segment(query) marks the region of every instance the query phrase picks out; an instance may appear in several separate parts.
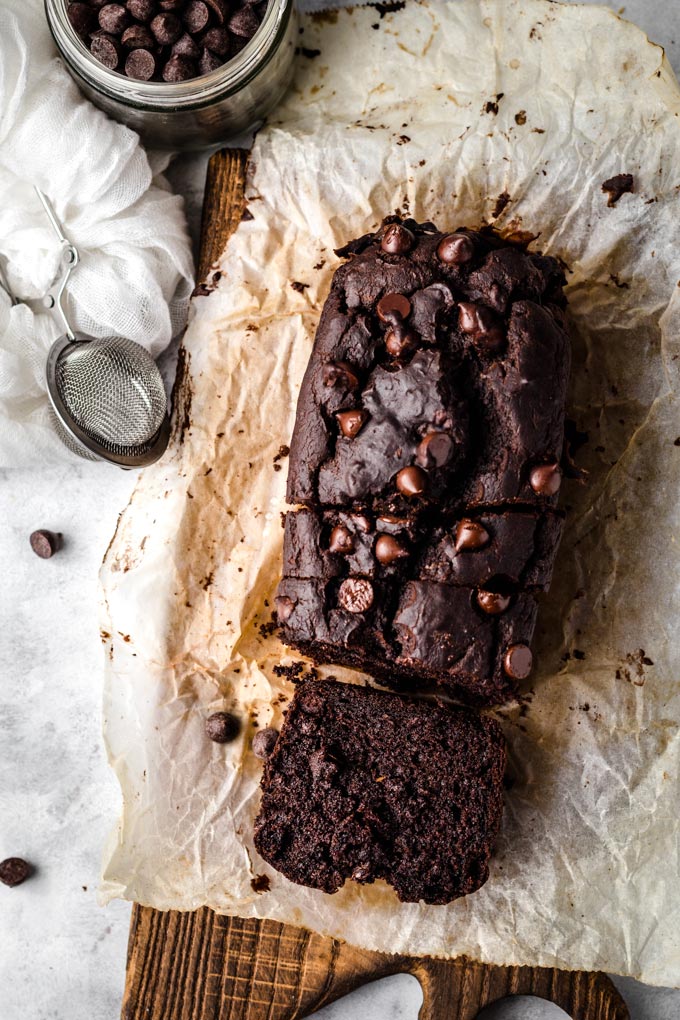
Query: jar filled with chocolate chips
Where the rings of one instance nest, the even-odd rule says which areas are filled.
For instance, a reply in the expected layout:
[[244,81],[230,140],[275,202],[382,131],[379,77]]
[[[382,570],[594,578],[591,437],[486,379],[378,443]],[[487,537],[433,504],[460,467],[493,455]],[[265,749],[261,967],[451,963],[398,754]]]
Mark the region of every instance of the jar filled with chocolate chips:
[[71,73],[87,97],[113,117],[137,130],[148,145],[164,148],[193,149],[214,146],[239,133],[256,127],[282,96],[292,76],[296,37],[295,0],[79,0],[45,0],[46,15],[53,37]]

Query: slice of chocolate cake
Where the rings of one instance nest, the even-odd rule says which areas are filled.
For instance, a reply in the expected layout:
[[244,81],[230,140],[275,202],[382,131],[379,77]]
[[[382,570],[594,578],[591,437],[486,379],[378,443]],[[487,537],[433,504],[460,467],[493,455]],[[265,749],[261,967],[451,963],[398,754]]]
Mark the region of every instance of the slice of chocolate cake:
[[264,859],[291,881],[334,894],[348,878],[364,884],[382,878],[392,885],[401,901],[443,904],[479,889],[489,877],[489,862],[502,816],[502,785],[506,756],[502,732],[495,720],[433,701],[420,701],[333,681],[306,681],[298,685],[275,748],[264,767],[262,803],[255,825],[255,846]]

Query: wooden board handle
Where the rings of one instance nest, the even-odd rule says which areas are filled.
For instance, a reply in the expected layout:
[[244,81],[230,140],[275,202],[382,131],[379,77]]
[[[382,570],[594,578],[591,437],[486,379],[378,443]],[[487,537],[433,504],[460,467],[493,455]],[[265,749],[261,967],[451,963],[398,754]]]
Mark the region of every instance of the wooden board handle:
[[126,984],[122,1020],[300,1020],[360,986],[381,977],[404,972],[412,973],[422,984],[424,999],[419,1020],[473,1020],[484,1006],[510,995],[533,994],[558,1004],[574,1020],[629,1020],[628,1010],[616,989],[605,975],[527,967],[495,967],[460,958],[448,961],[369,952],[296,927],[275,922],[223,917],[205,908],[192,913],[160,912],[135,905],[133,912]]

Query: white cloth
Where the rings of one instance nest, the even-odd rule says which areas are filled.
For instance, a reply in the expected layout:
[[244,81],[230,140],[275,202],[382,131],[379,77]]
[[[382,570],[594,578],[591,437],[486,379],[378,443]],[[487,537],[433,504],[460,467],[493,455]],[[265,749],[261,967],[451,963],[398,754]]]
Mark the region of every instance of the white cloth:
[[182,198],[173,195],[160,175],[169,158],[145,153],[136,133],[109,119],[82,95],[56,54],[41,6],[35,0],[2,0],[0,11],[0,256],[14,294],[31,305],[13,306],[0,288],[0,467],[51,464],[58,458],[72,458],[52,429],[44,376],[46,358],[51,343],[63,331],[41,302],[59,270],[61,248],[33,189],[35,184],[48,195],[69,239],[78,247],[82,261],[71,278],[66,305],[73,328],[93,336],[120,335],[135,340],[157,356],[184,325],[194,272]]

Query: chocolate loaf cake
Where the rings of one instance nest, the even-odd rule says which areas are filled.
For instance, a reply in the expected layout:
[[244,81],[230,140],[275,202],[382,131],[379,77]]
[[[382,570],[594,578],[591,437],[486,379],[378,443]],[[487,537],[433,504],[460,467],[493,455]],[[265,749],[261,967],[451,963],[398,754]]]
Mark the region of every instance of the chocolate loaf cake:
[[499,725],[494,720],[432,701],[415,701],[395,695],[331,681],[306,681],[298,685],[274,751],[266,763],[262,780],[262,803],[255,825],[255,846],[263,858],[291,881],[333,894],[350,878],[364,884],[383,878],[392,885],[401,901],[442,904],[477,890],[489,876],[489,860],[501,822],[505,745]]
[[432,225],[391,219],[375,234],[365,235],[337,253],[349,259],[335,273],[300,393],[289,462],[288,501],[307,508],[286,516],[283,578],[276,599],[283,640],[319,661],[343,663],[371,673],[386,683],[412,689],[437,686],[472,704],[494,704],[511,698],[531,668],[530,644],[536,617],[535,593],[548,588],[563,523],[555,506],[560,489],[566,391],[571,349],[564,321],[564,276],[557,261],[505,242],[491,232],[458,231],[443,235]]

